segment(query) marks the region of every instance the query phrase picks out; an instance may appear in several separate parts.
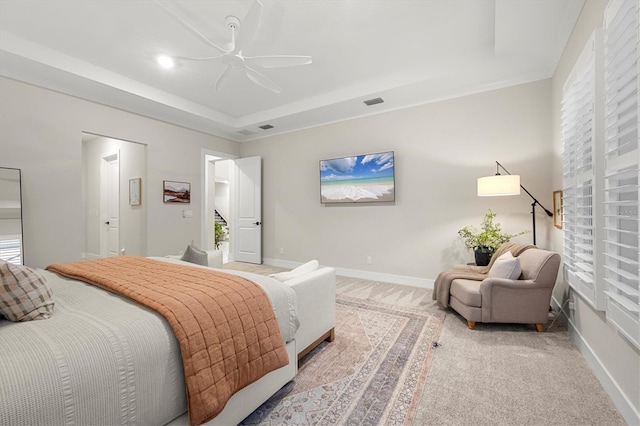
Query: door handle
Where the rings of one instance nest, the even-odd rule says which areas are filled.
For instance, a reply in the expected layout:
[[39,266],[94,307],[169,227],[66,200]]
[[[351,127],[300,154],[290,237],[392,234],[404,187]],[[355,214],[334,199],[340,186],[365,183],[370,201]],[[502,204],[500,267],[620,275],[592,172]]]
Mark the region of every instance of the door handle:
[[111,223],[108,221],[106,221],[105,224],[108,225]]
[[257,221],[257,222],[252,223],[255,225],[261,225],[261,222]]

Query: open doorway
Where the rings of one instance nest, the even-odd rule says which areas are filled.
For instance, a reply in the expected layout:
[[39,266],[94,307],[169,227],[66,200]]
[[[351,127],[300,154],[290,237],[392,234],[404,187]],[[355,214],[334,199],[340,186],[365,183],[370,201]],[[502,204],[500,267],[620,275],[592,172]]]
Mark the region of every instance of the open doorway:
[[261,157],[240,158],[226,154],[218,153],[202,149],[202,185],[205,199],[202,205],[202,249],[211,250],[215,248],[215,234],[216,212],[225,219],[228,229],[227,238],[222,241],[219,248],[223,253],[223,262],[239,261],[262,264],[262,222],[261,215],[262,211],[261,196]]
[[[232,192],[234,163],[233,159],[237,157],[226,154],[203,150],[203,188],[205,188],[205,200],[202,213],[203,223],[202,247],[206,250],[218,249],[222,252],[223,264],[233,260],[232,247],[233,232],[229,232],[233,225],[233,214]],[[224,231],[216,248],[216,226]]]
[[[88,259],[127,254],[147,256],[147,204],[145,200],[146,192],[143,187],[146,180],[146,145],[87,133],[82,133],[83,174],[82,179],[83,213],[84,225],[84,245],[82,257]],[[140,183],[139,199],[134,202],[130,201],[130,184],[132,180]]]

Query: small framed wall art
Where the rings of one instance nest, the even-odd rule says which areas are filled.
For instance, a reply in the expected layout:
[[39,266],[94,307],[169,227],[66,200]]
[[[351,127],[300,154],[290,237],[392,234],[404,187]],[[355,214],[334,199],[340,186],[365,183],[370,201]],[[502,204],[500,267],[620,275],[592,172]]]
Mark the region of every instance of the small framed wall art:
[[141,205],[141,178],[135,178],[129,180],[129,204],[132,206],[137,206]]
[[190,203],[190,183],[186,182],[181,182],[164,180],[163,183],[163,199],[164,203]]
[[554,226],[559,229],[562,229],[563,213],[563,205],[562,207],[563,199],[563,190],[557,190],[553,192],[553,211],[554,215],[553,216]]

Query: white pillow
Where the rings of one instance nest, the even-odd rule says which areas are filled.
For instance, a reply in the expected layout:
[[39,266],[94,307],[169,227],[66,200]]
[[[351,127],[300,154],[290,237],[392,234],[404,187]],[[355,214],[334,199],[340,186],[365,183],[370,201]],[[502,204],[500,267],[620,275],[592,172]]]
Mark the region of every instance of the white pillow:
[[513,280],[517,280],[521,274],[521,268],[520,259],[512,256],[512,252],[508,251],[495,260],[488,274],[489,277],[496,278],[504,278]]
[[271,277],[283,282],[293,279],[317,270],[319,266],[319,262],[316,260],[311,260],[301,265],[290,271],[283,272],[269,275]]

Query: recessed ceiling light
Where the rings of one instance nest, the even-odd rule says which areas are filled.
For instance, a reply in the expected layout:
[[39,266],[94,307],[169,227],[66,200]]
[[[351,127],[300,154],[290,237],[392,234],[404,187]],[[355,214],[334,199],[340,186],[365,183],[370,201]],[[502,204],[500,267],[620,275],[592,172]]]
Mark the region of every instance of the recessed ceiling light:
[[170,69],[174,67],[174,62],[172,58],[168,56],[164,55],[161,55],[157,57],[157,61],[160,66],[166,69]]

